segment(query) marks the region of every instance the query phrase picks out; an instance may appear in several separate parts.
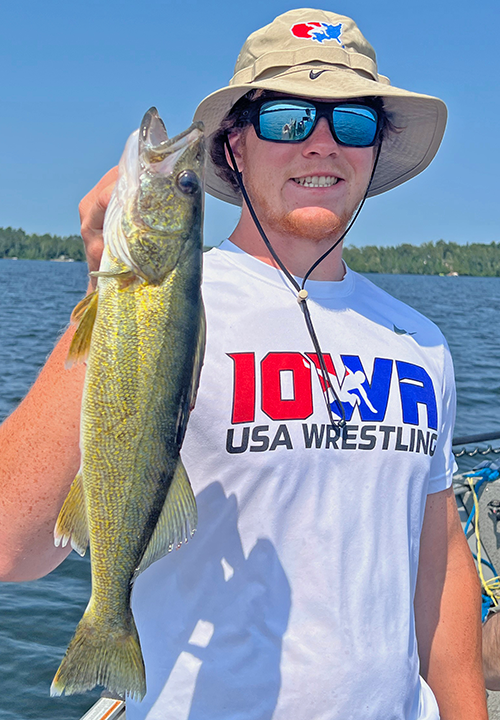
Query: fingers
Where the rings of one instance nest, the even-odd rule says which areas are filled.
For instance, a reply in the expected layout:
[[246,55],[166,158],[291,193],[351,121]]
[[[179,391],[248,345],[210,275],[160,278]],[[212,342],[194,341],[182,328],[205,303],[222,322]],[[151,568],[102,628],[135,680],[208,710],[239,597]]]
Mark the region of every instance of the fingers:
[[[101,256],[103,251],[103,226],[105,213],[111,197],[112,192],[118,176],[118,168],[115,167],[108,171],[92,190],[82,199],[79,206],[81,225],[81,234],[84,242],[89,271],[93,271],[99,268]],[[97,280],[92,279],[91,283],[94,288]]]

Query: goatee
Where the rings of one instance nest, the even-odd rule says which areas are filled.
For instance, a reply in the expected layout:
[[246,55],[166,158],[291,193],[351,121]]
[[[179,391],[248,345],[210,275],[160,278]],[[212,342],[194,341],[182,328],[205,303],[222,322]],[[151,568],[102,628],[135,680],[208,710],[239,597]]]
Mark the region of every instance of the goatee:
[[325,208],[314,206],[297,208],[289,212],[277,212],[265,196],[261,195],[258,189],[253,187],[252,183],[248,181],[247,188],[248,193],[258,217],[261,221],[265,218],[266,227],[273,232],[298,238],[318,242],[330,239],[337,240],[345,230],[357,206],[339,215]]

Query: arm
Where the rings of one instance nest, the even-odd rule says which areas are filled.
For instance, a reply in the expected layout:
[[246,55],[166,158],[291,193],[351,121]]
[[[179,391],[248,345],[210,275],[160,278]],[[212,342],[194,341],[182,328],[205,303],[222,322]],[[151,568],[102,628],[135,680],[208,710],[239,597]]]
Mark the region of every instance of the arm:
[[[53,541],[53,529],[59,511],[79,466],[79,432],[80,410],[85,370],[81,365],[66,371],[64,364],[74,328],[69,328],[60,340],[25,399],[0,427],[0,566],[0,580],[15,581],[34,579],[48,573],[66,557],[71,548],[55,548]],[[81,202],[82,231],[90,270],[97,269],[102,251],[102,231],[104,215],[118,171],[113,168]]]
[[482,671],[481,648],[481,594],[475,566],[459,520],[453,490],[449,489],[428,496],[421,537],[419,567],[415,601],[416,628],[422,675],[434,692],[439,706],[441,720],[487,720],[486,696]]

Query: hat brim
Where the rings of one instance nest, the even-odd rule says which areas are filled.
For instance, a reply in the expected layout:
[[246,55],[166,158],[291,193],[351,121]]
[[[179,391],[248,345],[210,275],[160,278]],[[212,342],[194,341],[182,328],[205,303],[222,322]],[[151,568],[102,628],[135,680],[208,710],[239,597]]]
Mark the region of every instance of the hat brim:
[[[368,195],[370,197],[383,193],[413,178],[428,166],[436,154],[444,134],[447,117],[446,104],[438,98],[404,90],[384,83],[385,78],[377,82],[368,75],[343,66],[314,62],[292,67],[279,74],[274,73],[268,78],[262,77],[251,83],[230,85],[211,94],[200,103],[194,115],[194,121],[203,121],[209,148],[214,134],[233,105],[244,95],[252,89],[263,89],[297,96],[331,100],[364,97],[382,97],[391,120],[398,130],[389,133],[383,142],[378,163]],[[237,205],[242,205],[241,196],[224,180],[217,175],[216,168],[208,155],[206,177],[206,191],[216,198]]]

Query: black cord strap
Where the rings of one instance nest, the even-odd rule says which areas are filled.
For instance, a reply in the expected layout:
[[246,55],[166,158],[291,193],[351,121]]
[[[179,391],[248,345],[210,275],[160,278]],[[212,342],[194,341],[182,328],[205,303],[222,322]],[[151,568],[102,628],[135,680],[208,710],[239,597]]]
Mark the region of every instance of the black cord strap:
[[[331,247],[316,260],[306,273],[301,286],[285,266],[273,248],[256,214],[243,182],[242,175],[237,166],[229,140],[228,133],[226,132],[225,142],[237,181],[252,218],[269,252],[298,294],[297,298],[304,315],[306,326],[313,344],[318,360],[319,367],[323,381],[322,389],[329,417],[332,427],[337,426],[341,428],[345,426],[346,420],[344,406],[332,384],[312,321],[307,302],[308,294],[304,287],[307,280],[317,266],[342,242],[360,213],[366,199],[373,178],[380,154],[382,144],[379,144],[369,183],[364,196],[357,210],[343,234]],[[339,421],[334,421],[329,394],[329,388],[333,395],[341,416]]]
[[245,187],[242,178],[241,173],[237,167],[233,152],[226,132],[226,143],[233,167],[231,168],[235,173],[240,189],[255,224],[263,240],[271,255],[297,292],[300,291],[301,287],[282,262],[272,246],[265,233],[256,214]]
[[366,200],[369,189],[371,185],[378,162],[381,150],[381,142],[377,149],[377,151],[369,182],[363,198],[347,228],[338,240],[322,255],[316,260],[306,273],[302,285],[303,289],[306,281],[317,266],[342,242],[350,230],[359,215]]

